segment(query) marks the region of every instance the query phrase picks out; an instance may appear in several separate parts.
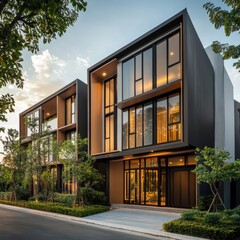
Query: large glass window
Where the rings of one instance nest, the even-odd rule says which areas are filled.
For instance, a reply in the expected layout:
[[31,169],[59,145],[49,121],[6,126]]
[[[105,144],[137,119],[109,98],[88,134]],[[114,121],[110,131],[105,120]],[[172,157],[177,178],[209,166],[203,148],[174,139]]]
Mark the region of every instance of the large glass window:
[[72,97],[67,98],[65,102],[66,110],[66,125],[71,124],[76,122],[75,119],[75,95],[70,96]]
[[[180,33],[178,32],[174,34],[167,37],[152,47],[145,50],[137,54],[122,64],[123,70],[123,100],[130,98],[151,90],[154,86],[159,87],[172,82],[178,80],[182,78],[181,70],[181,58]],[[155,56],[153,58],[153,52]],[[154,58],[155,62],[152,62]],[[153,75],[156,77],[153,79]]]
[[123,149],[127,149],[128,147],[128,110],[124,111],[123,112],[123,117],[122,130],[122,134],[123,142],[122,140],[123,145],[122,147]]
[[31,136],[32,134],[39,133],[40,129],[39,130],[40,123],[40,119],[39,110],[37,110],[27,115],[27,120],[26,129],[27,137]]
[[157,45],[157,51],[156,49],[157,59],[156,57],[157,65],[157,87],[159,87],[167,83],[167,42],[166,40],[161,43]]
[[181,79],[181,65],[180,60],[181,62],[180,55],[180,35],[181,34],[177,33],[160,43],[156,46],[156,73],[157,77],[156,82],[156,86],[159,87],[165,84]]
[[152,89],[153,84],[152,77],[152,48],[149,49],[143,52],[143,72],[144,88],[144,92],[146,92]]
[[181,74],[180,55],[180,35],[181,34],[177,33],[176,34],[169,38],[168,41],[168,82],[171,82],[177,80],[181,78]]
[[105,141],[104,139],[105,150],[106,152],[113,151],[114,149],[114,107],[115,102],[114,85],[114,79],[110,79],[110,80],[105,81],[104,85],[105,101],[104,105],[105,123]]
[[180,140],[181,138],[181,125],[180,120],[181,122],[180,111],[180,98],[179,94],[175,94],[170,96],[169,95],[168,108],[168,120],[169,124],[168,128],[169,136],[169,141],[173,141]]
[[148,103],[144,105],[139,105],[123,111],[123,120],[122,131],[123,145],[123,149],[133,148],[142,146],[143,145],[148,145],[152,144],[152,130],[153,126],[152,121],[153,123],[152,116],[152,108],[153,104],[152,103]]
[[157,143],[162,143],[167,142],[167,100],[166,98],[157,101]]
[[150,48],[140,53],[123,63],[123,100],[127,99],[134,96],[141,94],[150,90],[153,88],[153,64],[152,60],[153,56],[153,50],[154,49]]
[[152,115],[152,103],[149,103],[144,105],[144,136],[144,145],[151,145],[153,142],[152,130],[153,126]]
[[131,59],[123,63],[123,99],[126,99],[134,96],[134,58],[131,58]]
[[135,107],[131,108],[130,107],[129,114],[129,148],[134,148],[135,146]]
[[143,125],[141,124],[143,124],[142,120],[143,116],[142,115],[143,109],[142,111],[142,106],[138,106],[136,109],[136,147],[138,147],[142,146],[143,140],[142,135],[143,129]]
[[181,139],[181,130],[182,126],[181,124],[180,103],[180,97],[179,93],[176,93],[166,98],[160,99],[157,102],[157,143],[162,143],[167,142],[176,141]]

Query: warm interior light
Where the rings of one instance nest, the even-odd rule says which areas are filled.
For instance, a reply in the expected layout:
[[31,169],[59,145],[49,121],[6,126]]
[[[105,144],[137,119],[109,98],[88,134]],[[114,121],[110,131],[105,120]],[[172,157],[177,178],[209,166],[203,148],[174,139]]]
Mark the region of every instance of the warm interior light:
[[170,166],[172,163],[173,162],[169,162]]
[[103,72],[102,75],[104,77],[108,74],[105,72]]
[[48,112],[45,114],[48,116],[50,116],[50,113]]
[[175,54],[172,52],[170,52],[170,55],[173,56]]
[[180,159],[179,161],[182,162],[184,160]]

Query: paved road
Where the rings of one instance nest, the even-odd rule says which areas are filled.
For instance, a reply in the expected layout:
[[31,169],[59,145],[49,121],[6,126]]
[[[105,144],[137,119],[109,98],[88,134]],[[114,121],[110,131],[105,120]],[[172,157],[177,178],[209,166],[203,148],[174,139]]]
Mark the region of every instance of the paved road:
[[0,239],[3,240],[76,240],[92,240],[133,240],[164,239],[160,238],[149,237],[138,234],[132,234],[120,231],[111,230],[97,227],[89,225],[60,220],[52,218],[8,209],[0,207]]

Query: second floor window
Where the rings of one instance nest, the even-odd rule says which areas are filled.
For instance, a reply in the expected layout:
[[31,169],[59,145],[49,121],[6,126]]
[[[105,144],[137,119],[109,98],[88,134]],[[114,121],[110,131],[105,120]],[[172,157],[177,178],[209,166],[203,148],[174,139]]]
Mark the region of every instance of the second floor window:
[[75,113],[76,109],[75,102],[75,95],[70,96],[72,97],[67,98],[65,102],[66,106],[66,125],[70,124],[75,123],[76,114]]
[[123,145],[123,149],[127,149],[144,146],[153,144],[153,104],[152,102],[144,104],[132,107],[123,111],[123,115],[122,136],[123,139],[122,143]]
[[104,82],[104,119],[105,127],[104,140],[105,152],[113,151],[114,149],[114,126],[115,126],[114,122],[115,96],[114,91],[115,93],[114,87],[115,89],[114,83],[115,79],[114,78]]
[[26,128],[27,137],[31,136],[34,133],[39,133],[40,129],[39,128],[40,124],[39,123],[40,119],[39,110],[37,110],[31,113],[26,116],[27,119]]
[[182,136],[181,111],[180,96],[179,92],[147,103],[142,104],[123,110],[122,121],[122,149],[128,149],[162,143],[177,141],[181,140]]

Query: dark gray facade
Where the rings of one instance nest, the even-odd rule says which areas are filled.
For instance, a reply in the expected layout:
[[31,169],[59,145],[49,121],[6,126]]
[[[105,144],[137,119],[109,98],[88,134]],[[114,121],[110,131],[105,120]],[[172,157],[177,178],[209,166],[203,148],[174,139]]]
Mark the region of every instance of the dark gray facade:
[[[161,156],[165,157],[168,163],[171,156],[184,156],[186,162],[190,155],[188,154],[194,154],[196,148],[203,148],[204,146],[215,147],[215,102],[214,69],[204,48],[185,9],[171,18],[88,69],[88,112],[89,116],[88,127],[89,153],[94,156],[101,172],[105,174],[106,178],[106,184],[104,188],[110,203],[119,202],[126,202],[123,196],[119,198],[112,193],[114,188],[121,189],[118,194],[122,195],[126,188],[126,180],[122,181],[120,171],[126,172],[123,167],[134,159],[144,159],[145,165],[150,157],[157,157],[159,162]],[[153,136],[153,145],[123,149],[122,131],[123,117],[123,111],[134,106],[148,102],[153,100],[153,110],[156,105],[156,100],[179,91],[181,98],[181,112],[182,138],[178,141],[171,141],[161,144],[156,144],[156,135]],[[156,73],[153,72],[153,87],[150,91],[125,99],[123,93],[123,64],[130,59],[146,49],[152,47],[153,49],[153,69],[156,69],[156,57],[155,53],[157,44],[177,32],[180,32],[181,60],[181,80],[162,86],[156,88]],[[182,167],[182,176],[169,167],[167,170],[167,196],[165,202],[167,206],[177,206],[190,207],[194,206],[194,199],[196,194],[208,194],[210,190],[202,186],[196,192],[196,184],[191,172],[195,165]],[[115,121],[116,121],[114,141],[115,146],[114,151],[105,151],[103,141],[105,132],[104,123],[104,110],[99,102],[104,102],[104,96],[103,85],[111,76],[116,79],[115,91],[117,100],[115,106],[116,110]],[[180,198],[178,203],[174,202],[173,176],[182,180],[186,171],[191,182],[189,189],[181,190],[186,192],[178,192]],[[153,113],[153,132],[157,131],[156,120],[156,113]],[[188,198],[183,205],[184,197],[188,194],[187,192],[191,192]],[[105,71],[110,73],[107,80],[103,74]],[[158,200],[158,206],[162,206],[162,198]],[[159,178],[162,177],[160,168],[155,170],[159,172]],[[128,200],[139,204],[138,200]],[[94,100],[99,103],[96,109]],[[139,188],[143,190],[143,183],[141,183]],[[147,202],[145,193],[144,204]],[[150,171],[147,169],[143,170],[139,169],[139,171]],[[178,189],[184,189],[182,184]],[[158,190],[161,191],[162,185]],[[94,111],[99,110],[97,114]],[[98,124],[98,128],[94,127]],[[143,198],[143,194],[139,199]],[[99,88],[98,92],[95,91]]]

